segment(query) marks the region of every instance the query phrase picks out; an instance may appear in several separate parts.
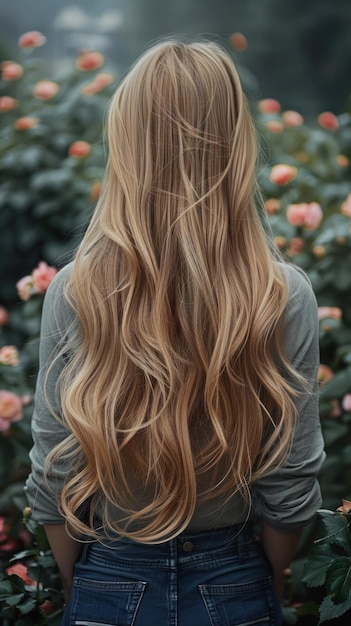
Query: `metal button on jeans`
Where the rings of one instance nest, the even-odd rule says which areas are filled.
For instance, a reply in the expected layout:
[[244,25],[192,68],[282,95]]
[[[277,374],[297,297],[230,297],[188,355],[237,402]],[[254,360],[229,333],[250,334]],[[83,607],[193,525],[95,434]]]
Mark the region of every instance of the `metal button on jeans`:
[[191,552],[194,548],[194,544],[190,541],[185,541],[182,547],[184,552]]

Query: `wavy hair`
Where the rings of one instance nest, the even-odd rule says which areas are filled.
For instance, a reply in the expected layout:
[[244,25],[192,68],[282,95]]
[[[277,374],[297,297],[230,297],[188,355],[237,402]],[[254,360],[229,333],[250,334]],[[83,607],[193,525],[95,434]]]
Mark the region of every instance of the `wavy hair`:
[[[76,337],[59,381],[63,419],[72,435],[51,453],[49,463],[69,457],[71,469],[60,497],[61,510],[73,532],[96,536],[92,521],[98,508],[105,532],[115,532],[141,542],[161,542],[174,537],[188,526],[198,500],[240,492],[248,496],[250,483],[278,466],[287,455],[295,423],[294,386],[282,370],[294,372],[282,353],[281,330],[289,291],[280,265],[273,255],[254,202],[257,141],[249,110],[233,61],[219,45],[209,42],[188,44],[170,41],[153,46],[136,63],[113,95],[107,117],[108,161],[100,199],[78,251],[65,294],[77,320]],[[200,494],[198,484],[200,476],[208,476],[208,488]],[[115,506],[123,513],[117,522],[112,514]]]

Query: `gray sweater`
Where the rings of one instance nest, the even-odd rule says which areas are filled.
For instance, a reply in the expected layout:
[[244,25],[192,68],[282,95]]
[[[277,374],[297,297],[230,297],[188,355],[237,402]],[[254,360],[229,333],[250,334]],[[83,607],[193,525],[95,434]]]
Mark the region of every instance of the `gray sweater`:
[[[319,362],[319,335],[316,300],[310,286],[305,277],[292,266],[286,265],[286,273],[289,284],[289,300],[285,316],[284,336],[286,352],[295,368],[312,381],[313,393],[303,392],[296,402],[299,416],[299,423],[292,442],[291,451],[283,466],[273,473],[262,478],[252,485],[253,509],[237,494],[230,498],[221,496],[197,505],[189,530],[199,530],[230,526],[244,521],[254,512],[261,516],[274,528],[282,532],[289,532],[309,522],[321,505],[320,489],[316,476],[325,457],[318,410],[317,374]],[[59,524],[65,522],[58,511],[57,501],[68,469],[63,462],[56,465],[45,480],[42,467],[49,451],[69,434],[62,421],[55,419],[48,406],[48,401],[59,416],[60,412],[59,401],[55,393],[55,385],[64,361],[59,360],[51,370],[46,389],[47,399],[44,393],[44,379],[47,367],[51,362],[59,341],[66,336],[74,319],[73,314],[63,295],[63,288],[70,272],[71,264],[59,272],[49,287],[44,302],[41,331],[39,372],[35,397],[35,408],[32,421],[33,447],[30,454],[32,470],[26,484],[25,491],[35,519],[43,524]],[[116,521],[122,516],[117,507],[114,512]]]

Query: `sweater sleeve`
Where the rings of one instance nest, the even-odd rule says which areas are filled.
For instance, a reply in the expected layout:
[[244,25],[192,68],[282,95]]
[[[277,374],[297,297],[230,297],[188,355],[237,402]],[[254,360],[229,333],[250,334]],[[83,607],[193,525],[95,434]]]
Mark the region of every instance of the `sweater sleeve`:
[[317,475],[325,458],[324,445],[319,417],[318,383],[317,379],[319,363],[319,329],[316,300],[311,287],[305,276],[291,266],[287,266],[286,270],[289,283],[289,299],[285,320],[285,330],[286,354],[292,364],[308,381],[311,390],[299,389],[300,395],[295,402],[298,415],[298,422],[290,452],[284,463],[278,470],[259,479],[253,487],[254,509],[276,530],[282,532],[292,532],[311,521],[321,504],[321,495]]
[[62,357],[56,358],[59,348],[67,335],[70,326],[74,317],[70,308],[63,295],[63,289],[66,281],[69,276],[70,266],[66,266],[55,276],[45,296],[42,315],[39,357],[39,370],[34,401],[34,411],[32,419],[32,426],[33,446],[30,453],[31,471],[25,486],[25,492],[35,520],[44,524],[56,524],[65,523],[58,510],[58,498],[67,470],[64,462],[56,463],[44,477],[44,466],[47,455],[57,444],[67,438],[69,434],[62,421],[60,406],[56,396],[56,384],[64,363]]

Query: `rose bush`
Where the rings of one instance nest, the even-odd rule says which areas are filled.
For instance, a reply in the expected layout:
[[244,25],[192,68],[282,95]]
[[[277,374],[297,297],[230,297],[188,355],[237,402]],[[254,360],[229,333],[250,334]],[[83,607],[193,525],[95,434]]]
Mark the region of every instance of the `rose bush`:
[[[334,511],[343,497],[351,499],[351,274],[351,180],[350,176],[351,142],[351,112],[337,116],[329,112],[320,114],[311,128],[297,118],[298,124],[292,125],[277,105],[268,109],[258,104],[257,120],[263,151],[266,155],[267,165],[261,170],[260,182],[265,202],[266,216],[277,246],[284,256],[302,268],[310,278],[319,306],[321,366],[319,371],[320,391],[320,410],[327,454],[327,459],[320,474],[324,508]],[[305,593],[301,583],[306,555],[311,552],[316,534],[320,536],[319,520],[305,530],[298,555],[292,566],[293,586],[302,599]],[[320,620],[331,619],[347,611],[340,619],[343,624],[349,623],[351,609],[345,600],[343,608],[335,607],[329,598],[325,603]],[[271,133],[268,123],[273,120],[284,124],[284,130],[280,134]],[[309,589],[308,597],[314,596],[319,605],[327,592],[317,588],[314,595]],[[319,563],[321,585],[328,579],[324,563]],[[311,615],[308,624],[317,623]]]
[[[63,599],[61,585],[56,566],[45,537],[44,529],[30,520],[30,515],[25,507],[25,529],[22,525],[21,509],[26,505],[23,487],[29,468],[29,450],[32,444],[30,425],[33,408],[32,399],[34,390],[32,372],[36,373],[38,342],[36,338],[19,350],[13,345],[1,345],[0,350],[0,510],[3,514],[0,518],[0,623],[10,626],[46,625],[50,616],[51,626],[59,626],[61,620]],[[57,272],[56,268],[50,266],[45,262],[39,262],[38,266],[27,276],[17,282],[18,295],[23,301],[23,312],[22,321],[26,320],[28,333],[38,336],[43,296]],[[0,339],[4,338],[12,317],[17,312],[9,311],[2,307]]]
[[323,536],[316,540],[314,547],[310,554],[304,569],[304,580],[310,588],[324,588],[324,597],[319,607],[320,625],[340,617],[344,626],[350,623],[351,609],[351,502],[343,498],[343,503],[335,512],[328,510],[321,510],[319,514],[323,527]]
[[[351,146],[351,117],[348,112],[338,117],[326,113],[319,116],[314,129],[304,125],[292,126],[284,123],[284,114],[277,105],[270,111],[258,104],[258,125],[262,139],[263,150],[268,146],[270,163],[261,172],[260,181],[266,202],[266,214],[275,239],[282,253],[307,272],[312,283],[319,305],[321,362],[323,367],[328,368],[329,376],[321,388],[321,415],[328,456],[321,478],[325,505],[331,510],[335,509],[341,498],[350,495],[351,455],[351,412],[344,408],[343,398],[351,392],[351,273],[349,269],[351,258],[351,222],[349,209],[351,194],[350,168]],[[273,117],[285,125],[284,131],[278,135],[270,133],[267,123]],[[336,419],[330,420],[335,414],[335,405],[341,409]]]
[[[33,31],[20,37],[18,58],[5,60],[1,65],[0,96],[0,115],[1,121],[0,146],[0,248],[3,254],[0,270],[0,304],[13,305],[17,298],[14,286],[21,277],[28,275],[42,258],[51,265],[63,265],[70,257],[90,216],[95,202],[90,192],[92,185],[101,180],[105,158],[101,139],[103,118],[107,102],[113,90],[114,76],[103,68],[105,60],[102,53],[91,50],[81,51],[68,73],[48,78],[42,62],[33,57],[36,47],[45,45],[46,39],[42,33]],[[16,328],[20,342],[25,338],[21,328]]]
[[[59,626],[61,622],[63,609],[63,598],[59,575],[56,564],[49,547],[43,527],[35,523],[31,518],[31,511],[27,507],[23,513],[24,532],[31,536],[31,544],[26,546],[11,559],[11,565],[5,568],[0,583],[0,623],[7,626],[43,626],[49,623],[53,626]],[[4,537],[7,542],[6,532],[3,532]],[[0,527],[0,542],[1,540],[1,525]]]

